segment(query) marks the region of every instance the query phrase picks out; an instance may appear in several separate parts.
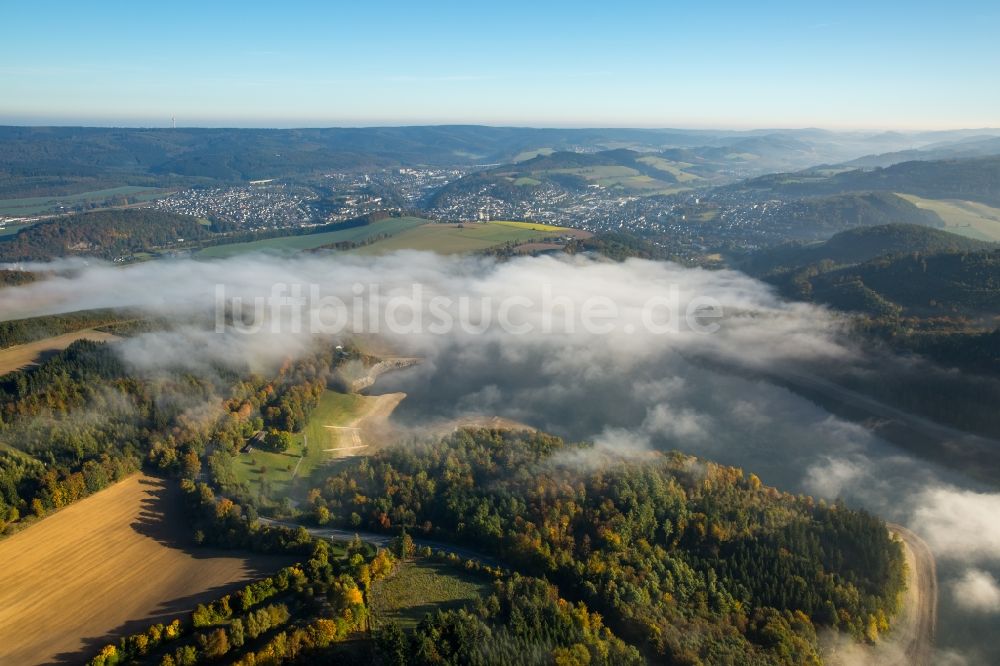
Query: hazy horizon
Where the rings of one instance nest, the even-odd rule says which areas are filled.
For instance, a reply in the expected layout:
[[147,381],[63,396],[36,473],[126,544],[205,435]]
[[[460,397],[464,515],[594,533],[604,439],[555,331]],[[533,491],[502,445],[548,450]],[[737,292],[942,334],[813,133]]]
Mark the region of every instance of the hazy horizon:
[[827,127],[833,129],[933,129],[999,126],[1000,89],[986,85],[1000,64],[993,42],[1000,10],[989,2],[957,2],[944,13],[934,6],[848,2],[831,9],[784,2],[766,12],[730,1],[695,7],[668,7],[646,2],[627,2],[610,11],[598,5],[513,3],[494,9],[447,2],[417,6],[394,2],[372,7],[297,3],[296,11],[276,12],[267,5],[196,4],[183,0],[166,8],[134,7],[127,11],[63,2],[11,6],[5,14],[8,41],[0,59],[0,74],[6,93],[0,104],[0,123],[169,126],[173,116],[179,125],[292,127],[475,124],[518,126],[731,128],[772,127]]
[[58,127],[66,128],[143,129],[190,129],[307,130],[399,128],[412,127],[475,127],[553,130],[635,130],[694,132],[767,133],[816,131],[847,134],[854,133],[932,133],[971,132],[1000,133],[1000,123],[996,126],[869,126],[847,127],[804,125],[794,126],[746,125],[696,125],[574,124],[550,124],[456,121],[428,122],[346,122],[325,124],[321,122],[296,124],[256,122],[236,123],[205,121],[186,122],[183,118],[169,117],[163,122],[149,122],[136,119],[120,121],[96,118],[64,119],[44,117],[36,119],[0,116],[0,127],[20,127],[35,128]]
[[1000,1],[656,2],[260,2],[87,3],[41,0],[5,4],[0,95],[0,572],[0,664],[368,664],[754,664],[760,666],[992,666],[1000,663],[1000,193]]

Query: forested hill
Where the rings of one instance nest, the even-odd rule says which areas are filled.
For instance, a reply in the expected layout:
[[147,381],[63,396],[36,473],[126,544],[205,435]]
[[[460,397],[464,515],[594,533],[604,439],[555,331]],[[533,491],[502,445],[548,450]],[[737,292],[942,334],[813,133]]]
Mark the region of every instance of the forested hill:
[[833,626],[863,640],[876,640],[888,627],[904,585],[902,546],[891,539],[884,522],[867,514],[784,494],[739,471],[678,454],[652,454],[627,461],[606,459],[586,445],[570,445],[549,435],[490,430],[462,431],[431,445],[383,449],[336,472],[312,495],[314,504],[349,524],[375,530],[407,529],[411,534],[469,543],[525,572],[549,578],[567,599],[583,602],[601,614],[618,635],[639,646],[657,662],[681,664],[712,663],[795,664],[818,663],[816,628]]
[[904,162],[887,167],[868,170],[857,169],[829,175],[821,171],[810,171],[767,175],[746,181],[739,186],[750,190],[768,190],[778,195],[793,196],[808,196],[860,191],[886,191],[907,193],[931,198],[972,200],[995,206],[1000,205],[1000,155],[983,158]]
[[793,200],[780,203],[769,202],[766,223],[771,232],[780,232],[783,238],[801,240],[826,239],[835,233],[857,227],[893,224],[915,224],[936,227],[945,226],[939,216],[933,212],[921,209],[909,201],[889,192],[862,192]]
[[726,166],[705,161],[683,162],[666,157],[666,153],[616,149],[596,152],[580,152],[564,151],[538,155],[533,158],[472,173],[449,183],[436,192],[430,201],[430,206],[447,206],[456,197],[488,191],[491,196],[506,202],[517,202],[541,188],[552,193],[563,192],[582,192],[594,187],[604,188],[641,195],[663,194],[710,184],[714,180],[732,180],[723,176]]
[[204,239],[211,236],[209,229],[192,217],[150,209],[123,209],[101,211],[68,216],[44,221],[23,229],[13,236],[0,240],[0,262],[43,261],[66,256],[83,255],[112,260],[177,243],[182,239],[186,241]]
[[638,258],[652,260],[678,260],[669,248],[656,245],[648,240],[635,235],[618,232],[607,232],[584,239],[576,239],[567,244],[564,249],[565,253],[573,254],[590,252],[600,254],[615,261],[624,261],[629,258]]
[[799,285],[812,300],[831,304],[840,309],[866,312],[872,314],[900,314],[923,317],[960,317],[993,319],[1000,310],[1000,249],[975,252],[945,252],[927,255],[913,254],[875,259],[860,264],[803,277]]
[[[410,663],[426,663],[422,645],[442,643],[441,654],[476,655],[491,635],[518,637],[506,646],[534,647],[546,663],[639,663],[638,647],[652,663],[798,665],[819,663],[816,630],[832,626],[862,641],[879,640],[896,612],[904,581],[903,552],[882,521],[868,514],[781,492],[738,470],[675,453],[607,458],[587,445],[574,445],[541,433],[464,429],[432,443],[389,448],[324,469],[297,512],[360,529],[407,533],[441,542],[466,543],[513,571],[511,592],[451,615],[434,614],[398,645]],[[254,503],[234,504],[243,483],[229,473],[247,439],[260,430],[300,431],[309,420],[342,356],[325,346],[266,377],[245,370],[192,374],[184,368],[166,370],[155,378],[137,378],[110,345],[81,340],[29,371],[0,377],[0,531],[19,529],[120,479],[139,468],[180,478],[191,507],[196,541],[218,546],[265,547],[272,538],[253,527]],[[288,609],[301,617],[328,618],[338,599],[317,581]],[[210,418],[191,420],[190,404],[219,405]],[[201,480],[203,465],[225,493],[217,497]],[[314,557],[299,569],[317,576],[326,559]],[[217,661],[225,651],[186,641]],[[594,658],[558,659],[567,646]],[[546,579],[525,587],[517,575]],[[450,663],[484,663],[456,656]],[[119,643],[126,654],[138,643]]]
[[18,286],[31,283],[37,280],[38,276],[34,273],[26,271],[14,270],[0,269],[0,288]]
[[845,311],[861,312],[876,317],[939,317],[982,319],[987,323],[1000,311],[1000,248],[996,244],[970,239],[943,231],[915,225],[887,225],[854,229],[835,235],[826,242],[810,244],[793,243],[757,253],[747,258],[741,266],[744,271],[776,284],[787,297],[824,303]]
[[889,224],[870,227],[859,227],[838,233],[825,242],[808,244],[792,243],[754,253],[740,267],[751,275],[764,276],[787,271],[800,270],[813,265],[823,263],[832,266],[860,263],[883,256],[919,253],[924,255],[945,252],[968,252],[991,249],[997,246],[987,242],[971,239],[945,231],[915,224]]

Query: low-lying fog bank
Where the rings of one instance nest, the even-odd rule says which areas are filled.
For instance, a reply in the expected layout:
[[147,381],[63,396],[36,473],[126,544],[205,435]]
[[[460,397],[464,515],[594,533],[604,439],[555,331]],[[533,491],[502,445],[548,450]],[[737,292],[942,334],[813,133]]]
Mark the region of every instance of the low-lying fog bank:
[[402,353],[424,357],[421,365],[379,378],[375,391],[405,391],[409,396],[397,412],[396,420],[415,425],[472,413],[496,414],[574,439],[593,439],[602,450],[624,454],[643,448],[675,448],[740,467],[783,489],[845,500],[912,528],[930,544],[938,557],[941,591],[939,638],[941,663],[987,664],[1000,660],[993,630],[1000,619],[1000,525],[1000,495],[956,473],[922,461],[787,390],[748,374],[744,370],[801,370],[812,365],[850,365],[864,356],[846,336],[841,320],[820,307],[781,301],[769,287],[738,272],[688,269],[671,264],[633,260],[616,264],[581,258],[523,258],[500,264],[477,258],[446,258],[426,253],[405,252],[378,258],[338,256],[281,258],[258,256],[216,262],[166,261],[124,267],[72,264],[50,266],[58,275],[39,283],[0,291],[0,318],[10,318],[102,307],[139,307],[157,315],[182,319],[201,317],[224,324],[242,307],[242,325],[217,332],[210,326],[184,326],[118,343],[140,373],[168,365],[207,370],[222,361],[272,363],[306,348],[314,332],[342,338],[374,332]]

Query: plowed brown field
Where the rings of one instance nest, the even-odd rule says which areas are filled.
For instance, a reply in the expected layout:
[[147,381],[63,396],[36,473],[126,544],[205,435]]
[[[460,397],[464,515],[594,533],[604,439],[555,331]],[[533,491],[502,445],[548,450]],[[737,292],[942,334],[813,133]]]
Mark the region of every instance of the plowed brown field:
[[155,622],[180,616],[201,602],[237,588],[241,582],[273,573],[290,559],[189,547],[180,516],[179,492],[173,484],[138,474],[77,503],[0,542],[0,664],[81,663],[104,645]]

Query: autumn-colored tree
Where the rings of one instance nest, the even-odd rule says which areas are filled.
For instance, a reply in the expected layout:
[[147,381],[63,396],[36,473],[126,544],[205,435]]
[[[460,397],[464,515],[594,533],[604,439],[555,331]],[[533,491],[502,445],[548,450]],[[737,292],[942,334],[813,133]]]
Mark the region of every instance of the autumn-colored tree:
[[272,450],[278,452],[284,452],[288,450],[292,443],[292,437],[291,433],[283,430],[271,429],[265,437],[265,445]]
[[200,635],[199,640],[203,653],[207,659],[216,659],[221,657],[231,650],[229,640],[226,630],[222,628],[218,628],[206,634]]
[[197,452],[193,449],[188,449],[183,455],[181,460],[182,474],[185,478],[194,479],[200,474],[201,468],[201,462]]
[[373,580],[379,580],[390,575],[395,569],[396,564],[392,555],[389,550],[384,549],[380,549],[371,563],[370,568]]
[[392,545],[392,551],[399,559],[404,559],[412,557],[416,551],[416,547],[412,538],[409,534],[404,531],[400,536],[393,540]]

